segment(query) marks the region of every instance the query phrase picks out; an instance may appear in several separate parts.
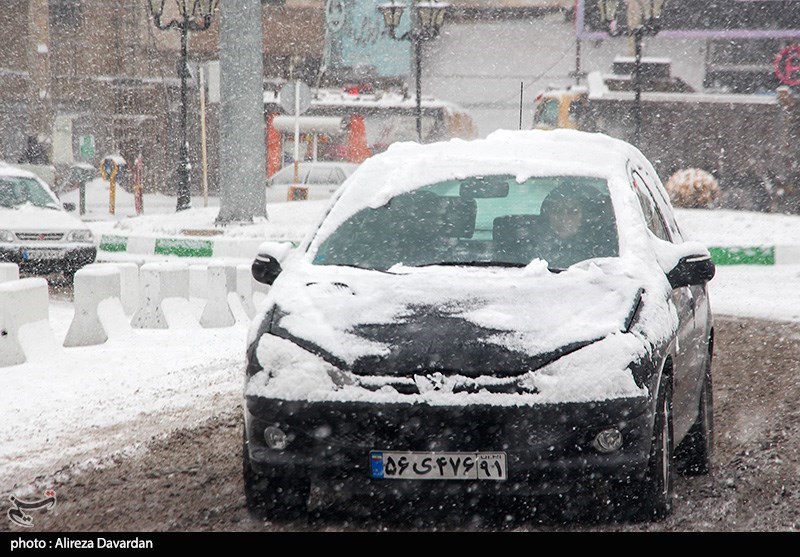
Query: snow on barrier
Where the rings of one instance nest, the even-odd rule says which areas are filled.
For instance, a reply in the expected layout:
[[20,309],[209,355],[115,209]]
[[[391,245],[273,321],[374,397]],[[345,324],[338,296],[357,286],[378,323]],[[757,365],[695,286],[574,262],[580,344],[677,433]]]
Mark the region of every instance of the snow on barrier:
[[255,282],[252,276],[252,264],[240,264],[236,266],[236,292],[242,308],[249,319],[251,319],[255,316],[256,312],[255,306],[253,300],[253,283]]
[[9,366],[24,363],[29,360],[43,357],[57,351],[59,347],[49,323],[49,298],[47,281],[43,278],[25,278],[0,284],[0,367]]
[[201,326],[205,328],[215,328],[232,326],[236,321],[228,300],[229,286],[229,271],[233,266],[225,264],[211,262],[206,269],[206,303],[200,319]]
[[131,321],[131,327],[139,328],[200,327],[193,313],[189,304],[190,278],[189,266],[185,263],[176,262],[145,263],[140,269],[139,277],[140,287],[140,304]]
[[19,280],[19,269],[17,264],[8,262],[0,262],[0,283],[11,281]]
[[120,269],[120,293],[119,297],[126,315],[131,316],[138,310],[140,290],[139,285],[139,265],[134,262],[104,262],[100,263],[96,263],[86,266],[92,268],[103,266]]
[[124,333],[129,327],[121,299],[121,269],[115,265],[89,265],[77,270],[74,279],[74,315],[63,344],[66,347],[96,345],[108,341],[109,334]]

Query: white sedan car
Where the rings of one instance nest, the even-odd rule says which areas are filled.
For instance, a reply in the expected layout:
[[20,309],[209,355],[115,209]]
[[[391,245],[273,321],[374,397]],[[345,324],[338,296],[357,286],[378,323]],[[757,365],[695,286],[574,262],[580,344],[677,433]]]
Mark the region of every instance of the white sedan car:
[[39,274],[59,272],[70,278],[81,267],[95,260],[97,250],[91,231],[82,221],[66,212],[62,204],[46,183],[32,173],[0,162],[0,261],[17,263],[21,271]]
[[267,196],[266,201],[270,203],[290,201],[328,199],[359,165],[346,162],[331,162],[316,161],[299,163],[298,177],[295,181],[295,171],[293,163],[285,167],[271,177],[267,183]]

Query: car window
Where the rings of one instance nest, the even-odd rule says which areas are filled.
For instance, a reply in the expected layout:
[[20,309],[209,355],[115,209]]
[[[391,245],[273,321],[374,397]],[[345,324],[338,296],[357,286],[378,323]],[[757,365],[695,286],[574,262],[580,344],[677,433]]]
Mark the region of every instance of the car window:
[[536,108],[534,116],[534,124],[549,127],[558,127],[559,123],[559,118],[560,104],[558,100],[553,98],[543,98],[540,104]]
[[640,171],[640,176],[644,184],[654,201],[656,210],[669,232],[672,240],[676,242],[681,242],[683,238],[682,234],[675,218],[666,192],[662,186],[658,187],[660,183],[656,177],[650,175],[645,171]]
[[639,172],[635,171],[631,174],[632,182],[632,186],[637,196],[648,228],[659,238],[666,241],[671,241],[671,238],[667,230],[666,226],[646,185],[644,180]]
[[347,265],[384,270],[398,263],[414,266],[438,264],[525,265],[536,258],[546,260],[552,268],[564,268],[588,258],[617,256],[619,248],[617,228],[606,181],[598,178],[575,176],[533,177],[519,183],[513,175],[475,176],[436,183],[395,197],[382,207],[363,209],[341,225],[320,244],[313,258],[315,265]]
[[335,168],[312,167],[307,174],[305,183],[310,184],[336,184],[342,182],[339,179]]
[[[288,165],[272,176],[271,184],[291,184],[295,183],[294,178],[294,168],[293,164]],[[305,183],[304,177],[308,171],[306,168],[300,167],[298,173],[299,178],[297,183]]]
[[60,208],[58,204],[44,187],[36,180],[32,178],[22,177],[18,177],[0,176],[0,206],[9,208],[21,206],[28,203],[38,207]]

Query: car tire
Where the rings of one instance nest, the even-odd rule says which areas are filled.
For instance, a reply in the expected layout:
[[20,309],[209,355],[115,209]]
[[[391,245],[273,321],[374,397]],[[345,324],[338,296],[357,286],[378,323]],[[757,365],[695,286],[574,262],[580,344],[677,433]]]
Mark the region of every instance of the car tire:
[[637,522],[661,520],[671,513],[674,493],[672,395],[672,385],[669,377],[664,377],[659,385],[648,465],[645,475],[641,480],[630,482],[623,487],[615,505],[623,519],[629,519]]
[[309,484],[308,480],[264,476],[255,471],[251,465],[247,443],[243,441],[243,476],[245,496],[247,507],[252,516],[262,519],[296,519],[306,515],[309,491]]
[[703,387],[700,399],[697,419],[690,429],[686,436],[676,450],[676,461],[680,472],[685,475],[703,475],[711,473],[714,434],[712,377],[711,368],[711,358],[709,358],[706,367]]

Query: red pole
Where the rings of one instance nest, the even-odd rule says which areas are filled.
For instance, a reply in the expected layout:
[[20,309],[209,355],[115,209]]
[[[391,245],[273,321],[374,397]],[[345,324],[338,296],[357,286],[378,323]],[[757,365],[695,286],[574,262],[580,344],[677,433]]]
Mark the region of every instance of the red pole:
[[136,159],[134,163],[134,195],[135,211],[137,215],[143,214],[143,197],[142,186],[143,164],[142,155],[140,154]]

